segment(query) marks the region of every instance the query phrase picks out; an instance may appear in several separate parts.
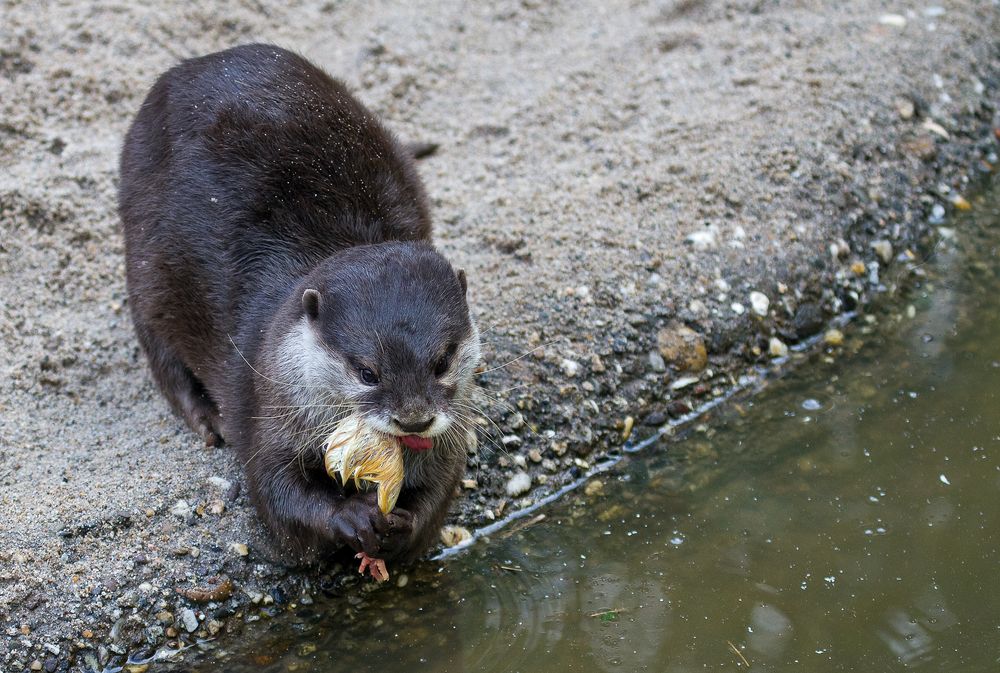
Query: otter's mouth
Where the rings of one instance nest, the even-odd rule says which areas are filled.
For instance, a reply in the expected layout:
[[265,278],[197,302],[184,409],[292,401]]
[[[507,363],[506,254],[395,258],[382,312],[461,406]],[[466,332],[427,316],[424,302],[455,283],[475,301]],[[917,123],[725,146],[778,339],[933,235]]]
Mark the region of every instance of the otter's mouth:
[[431,438],[417,435],[404,435],[398,437],[400,442],[406,447],[413,451],[419,452],[431,449],[433,443]]

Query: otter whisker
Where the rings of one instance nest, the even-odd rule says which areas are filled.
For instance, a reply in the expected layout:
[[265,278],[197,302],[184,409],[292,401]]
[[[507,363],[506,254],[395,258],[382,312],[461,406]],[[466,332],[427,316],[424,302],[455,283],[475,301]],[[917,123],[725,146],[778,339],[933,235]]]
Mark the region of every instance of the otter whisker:
[[[472,429],[476,431],[477,435],[481,434],[486,441],[491,444],[494,449],[506,455],[510,455],[504,446],[500,444],[484,431],[482,427],[478,424],[474,418],[461,413],[453,408],[452,413],[455,417],[466,422],[468,425],[466,429]],[[482,416],[488,420],[488,417]],[[504,434],[501,432],[501,436]]]
[[520,360],[545,347],[561,341],[567,342],[570,340],[566,337],[559,337],[539,345],[523,353],[503,364],[475,373],[475,376],[481,376],[504,368]]
[[289,388],[310,388],[310,386],[303,384],[290,383],[271,378],[263,374],[252,365],[236,344],[231,335],[227,334],[227,337],[241,358],[252,371],[260,377],[270,382],[285,386]]

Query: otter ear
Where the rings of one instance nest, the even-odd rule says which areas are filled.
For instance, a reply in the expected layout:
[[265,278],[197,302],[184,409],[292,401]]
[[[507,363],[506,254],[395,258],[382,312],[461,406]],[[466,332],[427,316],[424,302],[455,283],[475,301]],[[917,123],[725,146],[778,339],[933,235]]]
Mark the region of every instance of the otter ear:
[[302,296],[302,303],[303,309],[307,317],[311,320],[317,319],[320,311],[322,300],[320,293],[314,289],[306,289]]
[[467,294],[467,283],[466,274],[464,269],[459,269],[456,274],[462,289],[463,295]]

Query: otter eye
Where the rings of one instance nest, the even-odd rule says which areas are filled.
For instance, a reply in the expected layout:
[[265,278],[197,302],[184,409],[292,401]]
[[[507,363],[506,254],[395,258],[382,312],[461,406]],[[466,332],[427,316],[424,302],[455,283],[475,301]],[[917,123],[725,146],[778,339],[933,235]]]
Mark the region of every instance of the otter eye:
[[435,363],[434,375],[439,378],[445,374],[450,366],[451,360],[456,350],[456,347],[453,343],[447,350],[443,356]]
[[376,385],[379,383],[379,379],[377,375],[370,369],[366,368],[362,368],[360,372],[362,381],[366,384],[371,385]]

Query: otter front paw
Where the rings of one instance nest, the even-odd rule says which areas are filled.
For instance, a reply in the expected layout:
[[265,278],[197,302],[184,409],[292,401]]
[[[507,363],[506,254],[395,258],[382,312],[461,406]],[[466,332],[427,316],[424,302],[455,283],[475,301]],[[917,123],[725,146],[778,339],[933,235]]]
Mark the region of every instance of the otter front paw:
[[371,557],[380,556],[382,537],[389,532],[390,526],[388,521],[378,508],[374,498],[366,494],[351,497],[343,501],[331,524],[335,536],[337,541],[350,547],[357,552],[362,552]]
[[381,535],[380,555],[384,558],[392,559],[406,554],[412,546],[413,534],[415,523],[415,517],[411,512],[398,508],[391,511],[386,516],[388,527],[387,531]]

